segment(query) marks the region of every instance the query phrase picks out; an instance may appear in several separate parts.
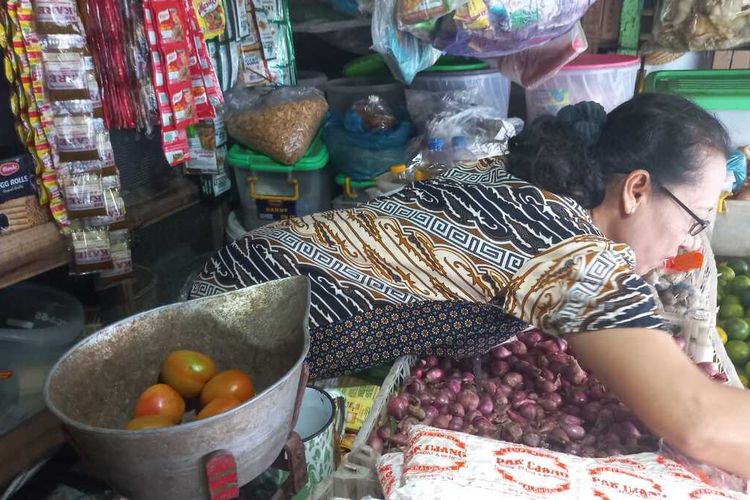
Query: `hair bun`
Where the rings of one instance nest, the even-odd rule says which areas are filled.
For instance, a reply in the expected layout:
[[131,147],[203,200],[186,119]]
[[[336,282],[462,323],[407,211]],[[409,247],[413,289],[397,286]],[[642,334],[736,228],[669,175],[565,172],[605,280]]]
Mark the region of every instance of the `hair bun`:
[[567,127],[579,140],[588,146],[595,144],[598,140],[607,117],[606,111],[600,104],[592,101],[587,101],[563,107],[556,116],[556,120]]

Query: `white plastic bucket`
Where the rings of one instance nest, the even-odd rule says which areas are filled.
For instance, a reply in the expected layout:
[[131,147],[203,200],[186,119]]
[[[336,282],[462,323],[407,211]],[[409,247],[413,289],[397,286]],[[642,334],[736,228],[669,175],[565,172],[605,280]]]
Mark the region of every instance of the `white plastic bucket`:
[[640,68],[640,59],[635,56],[600,54],[583,54],[567,65],[556,75],[533,89],[526,89],[527,123],[544,114],[555,114],[564,106],[586,101],[594,101],[600,103],[608,112],[634,96],[637,75]]

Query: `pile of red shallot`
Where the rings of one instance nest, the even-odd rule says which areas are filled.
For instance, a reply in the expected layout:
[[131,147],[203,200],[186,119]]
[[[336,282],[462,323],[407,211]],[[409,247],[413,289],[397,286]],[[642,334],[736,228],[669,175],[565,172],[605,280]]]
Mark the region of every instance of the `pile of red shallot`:
[[[481,358],[481,374],[474,373],[472,360],[459,361],[428,356],[416,363],[400,392],[390,397],[387,407],[389,417],[369,439],[369,445],[380,452],[386,447],[404,448],[410,427],[420,424],[549,449],[586,457],[601,457],[657,450],[658,439],[649,433],[628,409],[594,377],[585,371],[568,351],[567,342],[561,338],[547,336],[536,329],[518,334],[517,339],[496,347]],[[720,381],[723,374],[716,375],[717,367],[710,363],[700,367]]]

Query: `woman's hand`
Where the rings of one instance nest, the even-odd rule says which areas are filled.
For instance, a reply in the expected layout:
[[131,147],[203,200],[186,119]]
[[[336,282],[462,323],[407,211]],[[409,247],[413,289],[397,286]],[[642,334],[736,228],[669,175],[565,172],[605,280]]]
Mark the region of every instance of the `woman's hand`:
[[666,442],[684,454],[708,464],[716,466],[750,480],[750,392],[721,385],[707,377],[679,348],[672,338],[664,332],[645,329],[611,329],[574,334],[566,337],[580,363],[595,374],[609,389],[617,395],[653,433],[664,438]]

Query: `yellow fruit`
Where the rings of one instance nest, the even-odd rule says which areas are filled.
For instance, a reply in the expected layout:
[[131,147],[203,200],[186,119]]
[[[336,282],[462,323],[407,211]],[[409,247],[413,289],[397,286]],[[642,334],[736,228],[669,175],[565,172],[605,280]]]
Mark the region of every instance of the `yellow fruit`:
[[718,334],[721,339],[723,344],[726,344],[728,340],[728,336],[724,330],[721,326],[716,326],[716,329]]

